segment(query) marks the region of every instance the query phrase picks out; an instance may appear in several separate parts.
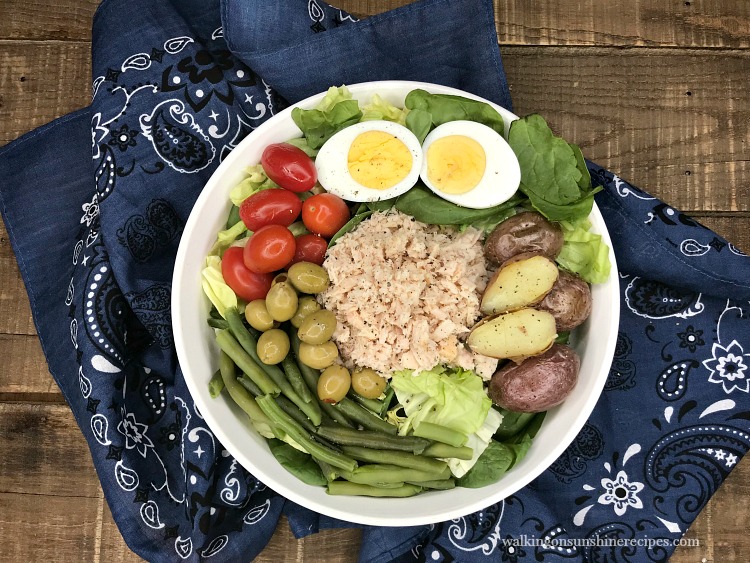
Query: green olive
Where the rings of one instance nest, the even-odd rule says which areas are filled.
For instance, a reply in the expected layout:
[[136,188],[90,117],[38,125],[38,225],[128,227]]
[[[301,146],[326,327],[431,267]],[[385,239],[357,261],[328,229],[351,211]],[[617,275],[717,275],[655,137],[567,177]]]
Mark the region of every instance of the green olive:
[[298,262],[290,267],[288,271],[289,280],[298,291],[309,294],[316,294],[321,292],[328,288],[330,281],[328,274],[324,268],[316,264],[308,262]]
[[300,327],[305,317],[312,313],[321,309],[321,307],[313,296],[303,296],[299,298],[297,311],[296,311],[294,316],[290,320],[291,324],[296,328]]
[[282,322],[291,319],[294,315],[298,307],[298,299],[297,294],[292,286],[287,282],[279,282],[271,287],[268,292],[265,300],[267,309],[270,315],[274,320]]
[[332,312],[325,309],[321,309],[306,316],[299,327],[298,334],[301,341],[310,344],[321,344],[329,340],[332,336],[336,328],[337,321],[335,316]]
[[335,344],[331,340],[321,344],[315,345],[302,342],[300,344],[298,358],[303,364],[315,369],[323,369],[332,365],[338,357],[338,350]]
[[259,337],[257,345],[257,352],[260,359],[264,364],[271,365],[280,363],[289,353],[290,343],[288,335],[282,329],[270,329],[265,332]]
[[273,278],[272,282],[272,286],[282,282],[287,282],[288,280],[288,276],[286,272],[283,272],[278,274]]
[[370,368],[358,368],[351,374],[352,384],[354,391],[363,397],[370,399],[377,399],[384,391],[387,384],[386,379],[381,376],[374,370]]
[[319,378],[317,386],[317,393],[320,400],[327,403],[337,403],[345,397],[351,385],[351,377],[349,371],[344,367],[340,365],[331,365],[322,372]]
[[261,331],[266,331],[274,327],[274,320],[270,315],[267,309],[265,300],[259,299],[248,303],[245,309],[245,317],[250,326]]

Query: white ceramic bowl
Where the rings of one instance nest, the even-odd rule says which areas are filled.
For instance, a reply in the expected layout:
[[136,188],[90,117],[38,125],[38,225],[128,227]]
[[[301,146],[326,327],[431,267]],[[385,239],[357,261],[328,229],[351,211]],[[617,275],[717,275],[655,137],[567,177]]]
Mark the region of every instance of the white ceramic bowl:
[[[245,166],[258,162],[266,145],[302,135],[291,118],[291,106],[271,118],[248,135],[219,166],[198,198],[184,229],[176,259],[172,290],[172,318],[177,355],[189,389],[207,424],[228,451],[250,472],[276,492],[305,507],[342,520],[369,525],[404,526],[427,524],[457,518],[482,509],[518,491],[545,470],[573,440],[590,415],[603,389],[613,357],[619,323],[619,292],[615,257],[610,250],[612,269],[608,282],[593,286],[593,311],[586,323],[579,328],[575,346],[582,359],[579,382],[565,402],[549,412],[526,457],[495,484],[476,489],[462,488],[424,493],[411,498],[395,499],[327,495],[325,488],[306,485],[281,467],[270,452],[264,439],[254,431],[247,416],[224,394],[215,400],[210,397],[207,383],[218,366],[218,352],[213,333],[206,321],[211,306],[201,291],[200,276],[206,257],[225,221],[230,207],[228,192],[241,179]],[[348,86],[355,98],[368,102],[374,93],[399,106],[409,91],[418,87],[434,93],[452,94],[481,99],[469,93],[439,85],[402,81],[380,81]],[[611,242],[599,210],[595,206],[591,215],[594,231],[600,233],[611,249]],[[322,93],[294,105],[307,109],[312,108],[324,97]],[[503,116],[507,125],[518,116],[492,103]]]

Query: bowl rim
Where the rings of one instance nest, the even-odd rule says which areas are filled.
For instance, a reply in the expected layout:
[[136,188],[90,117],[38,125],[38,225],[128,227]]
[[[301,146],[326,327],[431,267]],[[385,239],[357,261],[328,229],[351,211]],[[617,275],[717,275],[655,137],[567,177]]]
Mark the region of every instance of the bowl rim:
[[[200,285],[200,279],[187,279],[182,275],[188,258],[191,235],[200,220],[200,210],[207,205],[222,178],[260,134],[289,119],[294,107],[313,107],[326,93],[321,92],[291,105],[268,119],[251,132],[232,150],[211,175],[194,205],[184,227],[174,265],[171,297],[172,327],[178,362],[188,389],[200,414],[217,440],[249,473],[284,497],[319,513],[357,524],[385,526],[403,526],[422,525],[459,518],[485,508],[520,490],[549,468],[552,464],[574,440],[590,416],[603,391],[614,354],[619,323],[620,295],[616,261],[607,229],[598,207],[594,204],[591,216],[610,252],[611,272],[605,286],[607,291],[602,300],[608,307],[609,333],[601,364],[585,401],[567,425],[566,440],[560,440],[544,455],[544,463],[539,463],[514,479],[512,486],[504,486],[503,479],[481,489],[494,488],[480,499],[456,508],[443,509],[434,515],[406,516],[395,508],[399,501],[403,502],[411,499],[377,499],[358,497],[360,503],[386,501],[394,507],[393,514],[386,517],[370,514],[361,514],[309,499],[303,493],[307,486],[300,481],[297,488],[284,487],[273,475],[260,471],[247,454],[225,430],[199,388],[204,382],[192,372],[188,361],[189,353],[184,333],[183,310],[180,305],[182,290],[188,282]],[[510,123],[517,115],[486,99],[459,89],[425,82],[384,80],[346,85],[355,98],[390,89],[405,93],[416,88],[467,97],[488,103],[503,115],[507,135]],[[458,487],[450,491],[439,491],[444,494],[462,490]],[[418,496],[432,495],[436,492],[429,492]]]

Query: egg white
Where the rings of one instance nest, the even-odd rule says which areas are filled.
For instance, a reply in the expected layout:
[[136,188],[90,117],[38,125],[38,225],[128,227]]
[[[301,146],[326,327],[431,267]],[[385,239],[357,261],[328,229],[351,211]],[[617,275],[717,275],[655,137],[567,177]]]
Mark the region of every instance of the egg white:
[[[409,129],[397,123],[383,120],[374,120],[359,123],[348,127],[334,134],[320,149],[315,161],[319,182],[329,192],[335,194],[348,201],[361,202],[369,202],[389,199],[405,193],[417,183],[423,163],[423,152],[418,139]],[[383,190],[365,187],[354,179],[348,169],[348,154],[352,143],[359,134],[374,130],[381,131],[392,135],[404,143],[412,156],[412,167],[404,179],[390,188]]]
[[[427,135],[423,144],[424,157],[420,176],[425,185],[441,198],[464,207],[476,209],[488,208],[504,202],[511,198],[518,189],[521,177],[520,166],[514,152],[502,136],[486,125],[471,121],[459,120],[445,123],[437,127]],[[462,135],[474,139],[483,147],[486,157],[486,165],[483,176],[474,188],[464,194],[448,194],[441,191],[431,183],[428,174],[428,161],[427,156],[430,146],[439,139],[451,135]]]

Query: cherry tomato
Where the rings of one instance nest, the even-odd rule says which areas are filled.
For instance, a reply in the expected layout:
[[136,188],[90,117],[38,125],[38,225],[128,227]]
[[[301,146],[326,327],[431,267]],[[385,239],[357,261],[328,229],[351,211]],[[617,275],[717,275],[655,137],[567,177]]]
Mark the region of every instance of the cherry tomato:
[[273,224],[288,226],[298,219],[302,207],[302,203],[298,196],[289,191],[281,189],[267,189],[256,193],[243,200],[239,210],[240,217],[249,230],[254,232],[266,225]]
[[287,227],[279,225],[267,225],[255,231],[245,246],[243,256],[245,265],[252,271],[263,274],[282,269],[294,258],[296,247],[295,237]]
[[317,180],[317,172],[313,160],[303,151],[299,148],[287,143],[275,143],[267,146],[261,156],[261,166],[270,179],[283,188],[298,193],[310,190],[315,184]]
[[230,247],[223,255],[221,264],[222,274],[225,281],[234,292],[241,298],[249,302],[259,299],[264,299],[271,286],[273,276],[269,274],[261,274],[251,271],[245,266],[243,256],[243,249],[240,247]]
[[347,223],[350,217],[349,210],[343,199],[331,193],[325,193],[312,196],[303,202],[302,211],[302,219],[307,229],[314,233],[327,238],[331,237],[342,227]]
[[323,264],[328,246],[326,240],[319,236],[314,234],[307,234],[296,237],[296,250],[293,259],[286,267],[287,268],[296,263],[304,261],[313,263],[319,265]]

